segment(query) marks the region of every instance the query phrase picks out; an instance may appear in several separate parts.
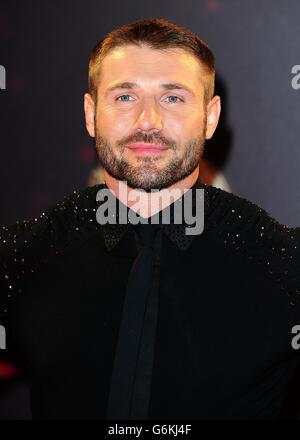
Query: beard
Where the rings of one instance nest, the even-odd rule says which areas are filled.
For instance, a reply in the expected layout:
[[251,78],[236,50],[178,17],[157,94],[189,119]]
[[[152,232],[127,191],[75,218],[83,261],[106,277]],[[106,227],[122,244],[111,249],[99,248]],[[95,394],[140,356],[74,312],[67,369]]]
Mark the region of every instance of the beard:
[[[192,139],[184,145],[184,152],[182,156],[177,155],[180,149],[177,143],[166,138],[158,133],[139,133],[135,134],[116,142],[116,146],[119,152],[119,156],[117,156],[108,140],[100,134],[95,123],[95,138],[97,153],[102,166],[111,176],[118,180],[125,181],[129,187],[136,189],[141,189],[147,192],[151,192],[151,190],[160,190],[171,186],[188,176],[195,170],[199,163],[203,154],[205,142],[205,136],[206,118],[205,118],[203,132],[197,137]],[[128,144],[133,142],[156,143],[169,147],[173,154],[166,165],[163,168],[157,165],[161,158],[156,156],[143,156],[137,157],[137,164],[133,166],[124,156],[124,152]]]

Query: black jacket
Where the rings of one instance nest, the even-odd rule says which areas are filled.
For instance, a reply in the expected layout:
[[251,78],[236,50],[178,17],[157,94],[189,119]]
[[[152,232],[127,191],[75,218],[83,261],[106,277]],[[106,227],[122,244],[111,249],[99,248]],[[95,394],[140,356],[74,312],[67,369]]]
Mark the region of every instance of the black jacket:
[[[161,242],[157,259],[156,310],[155,337],[145,340],[143,349],[152,351],[148,419],[254,419],[278,417],[300,353],[292,344],[294,326],[300,323],[300,228],[290,228],[279,223],[260,207],[243,198],[216,188],[197,183],[190,191],[205,188],[205,219],[202,235],[187,236],[183,225],[161,225]],[[96,212],[100,202],[96,202],[97,191],[106,185],[98,185],[72,194],[36,219],[1,228],[0,273],[0,291],[1,321],[7,330],[8,346],[19,352],[24,362],[30,386],[33,417],[57,419],[102,419],[106,417],[107,405],[128,277],[137,253],[136,235],[132,225],[100,225],[96,219]]]

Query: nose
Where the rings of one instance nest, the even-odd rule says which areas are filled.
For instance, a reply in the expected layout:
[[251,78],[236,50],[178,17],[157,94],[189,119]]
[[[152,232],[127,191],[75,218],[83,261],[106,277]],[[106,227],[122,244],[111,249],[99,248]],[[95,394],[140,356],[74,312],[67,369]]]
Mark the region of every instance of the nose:
[[136,123],[135,129],[140,129],[144,131],[157,130],[161,130],[163,127],[162,117],[156,104],[153,100],[145,100],[140,109]]

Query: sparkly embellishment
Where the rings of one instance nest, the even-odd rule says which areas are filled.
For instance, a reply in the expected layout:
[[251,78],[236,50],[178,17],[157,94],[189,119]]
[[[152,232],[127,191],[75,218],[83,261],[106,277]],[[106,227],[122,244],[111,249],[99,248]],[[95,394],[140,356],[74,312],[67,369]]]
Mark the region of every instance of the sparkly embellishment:
[[[281,224],[269,215],[266,211],[249,201],[230,193],[223,193],[224,197],[219,199],[213,206],[214,212],[219,211],[220,213],[218,221],[216,213],[214,222],[218,233],[223,243],[238,255],[241,253],[252,262],[266,269],[264,273],[278,283],[280,289],[290,298],[292,298],[291,303],[299,302],[299,295],[295,292],[299,291],[300,277],[299,265],[300,263],[299,245],[294,245],[296,239],[300,242],[300,228],[292,228]],[[239,221],[234,221],[233,214],[239,219]],[[233,203],[237,203],[234,208]],[[206,226],[208,221],[206,218]]]
[[[299,270],[296,266],[299,262],[299,228],[290,228],[277,222],[255,205],[235,195],[210,186],[205,186],[205,211],[206,215],[203,234],[213,231],[219,236],[220,243],[224,248],[232,250],[239,256],[244,255],[254,265],[260,265],[262,277],[270,277],[269,283],[277,282],[281,291],[287,294],[290,304],[295,304],[300,300],[299,277]],[[99,225],[95,218],[91,218],[91,212],[96,212],[96,193],[102,186],[98,185],[96,189],[88,189],[81,193],[75,191],[61,202],[57,203],[50,213],[43,213],[39,218],[32,221],[17,222],[12,228],[2,226],[1,231],[0,243],[12,250],[9,261],[2,264],[0,278],[6,285],[7,297],[11,300],[15,292],[22,293],[22,280],[28,276],[34,277],[36,273],[54,258],[60,258],[63,241],[65,247],[76,240],[83,241],[90,231],[102,234],[106,248],[110,250],[120,241],[130,226],[128,219],[126,225],[114,224]],[[185,228],[190,225],[179,224],[162,225],[165,234],[182,250],[187,250],[196,236],[185,234]],[[40,260],[38,256],[30,254],[31,244],[45,239],[49,240],[47,250]],[[42,234],[45,227],[49,233],[47,238]],[[58,248],[56,241],[58,236],[60,247]],[[3,303],[3,308],[7,309],[7,305]]]

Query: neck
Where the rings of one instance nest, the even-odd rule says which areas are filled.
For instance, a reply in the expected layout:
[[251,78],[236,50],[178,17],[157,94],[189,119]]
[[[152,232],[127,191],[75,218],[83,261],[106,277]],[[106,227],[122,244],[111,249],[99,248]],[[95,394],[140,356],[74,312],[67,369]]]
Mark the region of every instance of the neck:
[[199,175],[199,168],[197,167],[190,175],[170,186],[159,191],[147,192],[132,188],[128,186],[126,181],[122,181],[114,178],[104,169],[104,178],[106,186],[108,187],[121,202],[141,216],[145,218],[149,218],[173,203],[187,191],[197,182]]

